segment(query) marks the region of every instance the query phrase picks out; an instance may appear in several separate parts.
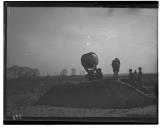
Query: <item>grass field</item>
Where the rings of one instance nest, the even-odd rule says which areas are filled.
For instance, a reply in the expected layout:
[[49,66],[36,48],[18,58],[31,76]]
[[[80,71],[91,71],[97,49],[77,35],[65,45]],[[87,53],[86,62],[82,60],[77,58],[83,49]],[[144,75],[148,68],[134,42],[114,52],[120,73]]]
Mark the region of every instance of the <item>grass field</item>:
[[126,80],[126,76],[120,76],[120,81],[116,81],[112,80],[110,76],[105,76],[104,81],[97,81],[89,82],[85,81],[83,76],[67,77],[55,77],[41,78],[33,80],[21,79],[10,80],[6,81],[5,89],[6,93],[6,116],[12,116],[16,114],[23,116],[27,116],[48,117],[106,117],[157,117],[157,94],[158,82],[156,74],[148,74],[144,76],[142,84],[129,84]]

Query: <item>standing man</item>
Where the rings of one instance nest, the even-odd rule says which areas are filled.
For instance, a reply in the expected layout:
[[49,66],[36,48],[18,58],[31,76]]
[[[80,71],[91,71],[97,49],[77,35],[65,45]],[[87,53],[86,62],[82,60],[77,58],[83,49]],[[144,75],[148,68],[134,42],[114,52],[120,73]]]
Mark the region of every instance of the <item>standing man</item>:
[[116,79],[118,79],[118,74],[120,67],[120,60],[117,58],[115,58],[112,62],[112,66],[114,74],[113,77]]
[[129,69],[129,70],[128,78],[131,82],[133,78],[132,69]]
[[143,77],[142,68],[141,67],[137,68],[139,69],[138,76],[137,75],[137,79],[140,83],[142,80],[142,75]]
[[136,83],[137,80],[137,71],[135,69],[134,74],[134,79]]
[[136,72],[133,73],[132,69],[129,69],[129,73],[128,77],[130,84],[133,84],[135,81],[135,74],[134,73]]

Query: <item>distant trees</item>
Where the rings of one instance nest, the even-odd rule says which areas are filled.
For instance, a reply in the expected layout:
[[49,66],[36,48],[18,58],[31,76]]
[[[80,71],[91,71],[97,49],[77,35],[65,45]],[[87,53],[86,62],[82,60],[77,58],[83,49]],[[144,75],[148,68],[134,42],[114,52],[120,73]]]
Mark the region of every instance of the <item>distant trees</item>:
[[[20,66],[14,65],[8,68],[7,69],[7,73],[6,71],[7,75],[6,73],[8,79],[21,78],[32,78],[39,77],[41,75],[39,69],[37,68],[32,68],[25,66]],[[68,75],[68,71],[67,69],[63,69],[59,72],[54,72],[54,76],[66,76]],[[77,71],[76,68],[71,68],[70,74],[71,76],[75,76],[77,75]],[[52,75],[48,73],[46,75],[44,72],[42,76],[51,77]],[[80,75],[84,75],[85,72],[80,70]]]
[[85,71],[81,71],[80,69],[79,74],[80,76],[85,75]]
[[76,69],[75,68],[71,68],[71,76],[75,76],[76,74]]
[[23,78],[36,77],[40,76],[40,72],[39,69],[35,68],[34,69],[27,67],[14,65],[14,66],[7,68],[7,78]]
[[36,69],[33,69],[33,75],[36,76],[40,76],[40,72],[38,68],[34,68]]
[[61,76],[67,76],[67,71],[68,73],[67,69],[62,69],[62,71],[60,73]]
[[18,78],[20,70],[18,66],[15,65],[9,68],[7,68],[7,78]]

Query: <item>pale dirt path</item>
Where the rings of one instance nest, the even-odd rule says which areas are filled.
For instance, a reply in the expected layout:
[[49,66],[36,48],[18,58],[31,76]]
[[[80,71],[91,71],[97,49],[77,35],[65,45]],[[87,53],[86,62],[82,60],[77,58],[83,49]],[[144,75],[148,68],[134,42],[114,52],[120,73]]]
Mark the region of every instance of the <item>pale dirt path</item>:
[[128,109],[92,109],[74,108],[70,108],[60,107],[48,106],[39,105],[29,108],[25,109],[21,114],[22,116],[39,117],[155,117],[157,113],[157,106],[155,105],[153,105],[145,107],[140,107]]

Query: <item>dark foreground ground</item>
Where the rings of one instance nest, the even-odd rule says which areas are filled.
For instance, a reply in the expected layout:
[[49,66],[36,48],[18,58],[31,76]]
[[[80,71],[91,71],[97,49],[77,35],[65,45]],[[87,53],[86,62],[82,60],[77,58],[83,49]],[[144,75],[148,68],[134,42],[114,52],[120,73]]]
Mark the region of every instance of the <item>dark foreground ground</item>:
[[136,83],[132,84],[127,82],[126,76],[121,76],[119,81],[112,80],[110,77],[105,77],[103,81],[96,81],[90,82],[84,81],[83,76],[61,78],[59,77],[43,78],[35,80],[11,80],[7,81],[6,88],[6,116],[14,116],[15,114],[26,117],[88,117],[146,117],[150,117],[155,118],[157,115],[157,89],[158,85],[157,76],[158,75],[151,74],[145,75],[142,83]]
[[101,81],[85,82],[76,84],[72,83],[68,82],[70,83],[61,84],[57,86],[53,87],[42,97],[38,100],[37,104],[42,105],[51,105],[61,107],[61,106],[66,107],[87,108],[118,108],[125,108],[142,107],[150,105],[156,104],[156,102],[155,98],[146,96],[143,92],[139,91],[123,82],[122,81],[110,80],[105,80]]

